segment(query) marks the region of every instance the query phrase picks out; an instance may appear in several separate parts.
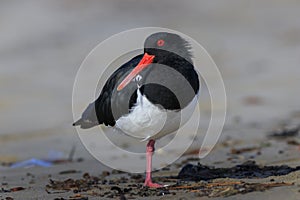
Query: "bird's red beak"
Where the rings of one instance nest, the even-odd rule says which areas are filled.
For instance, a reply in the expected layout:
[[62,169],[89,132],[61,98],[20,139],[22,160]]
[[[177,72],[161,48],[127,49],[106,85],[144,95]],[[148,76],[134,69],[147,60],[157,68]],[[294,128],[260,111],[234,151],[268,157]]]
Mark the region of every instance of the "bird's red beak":
[[132,79],[144,69],[152,63],[155,56],[154,55],[150,55],[146,53],[145,53],[143,57],[140,61],[138,65],[133,69],[119,85],[117,88],[117,91],[121,91],[127,84],[129,84]]

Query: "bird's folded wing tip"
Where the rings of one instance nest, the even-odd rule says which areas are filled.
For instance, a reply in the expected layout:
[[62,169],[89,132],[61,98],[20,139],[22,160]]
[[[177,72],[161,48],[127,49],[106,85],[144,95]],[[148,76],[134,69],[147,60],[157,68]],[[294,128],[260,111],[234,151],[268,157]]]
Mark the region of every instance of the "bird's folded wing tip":
[[74,122],[73,122],[72,126],[76,126],[81,125],[82,119],[80,119],[78,120]]

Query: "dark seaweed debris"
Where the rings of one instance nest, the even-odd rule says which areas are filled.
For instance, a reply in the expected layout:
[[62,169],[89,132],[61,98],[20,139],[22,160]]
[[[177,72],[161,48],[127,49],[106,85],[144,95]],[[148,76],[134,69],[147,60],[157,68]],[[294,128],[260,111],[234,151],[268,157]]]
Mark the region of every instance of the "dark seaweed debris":
[[100,180],[100,178],[92,176],[91,176],[87,173],[86,172],[83,176],[83,179],[73,180],[75,179],[69,179],[62,181],[58,181],[50,179],[50,183],[46,186],[46,191],[49,193],[54,193],[50,191],[52,190],[65,191],[71,191],[71,190],[75,193],[81,192],[85,192],[94,188],[97,188],[97,186]]
[[281,182],[282,183],[247,183],[239,181],[235,181],[233,182],[217,182],[209,183],[197,182],[196,184],[190,185],[184,185],[175,187],[171,187],[168,189],[175,190],[183,190],[187,192],[193,193],[198,197],[208,196],[209,197],[227,197],[238,194],[245,194],[250,192],[259,191],[265,191],[272,188],[276,187],[285,186],[290,186],[293,184]]
[[231,150],[231,154],[235,154],[238,155],[240,154],[254,151],[262,149],[259,147],[246,147],[244,148],[232,148]]
[[116,186],[115,186],[110,189],[112,190],[116,190],[120,196],[120,200],[126,200],[126,198],[124,194],[124,191],[120,188]]
[[266,166],[262,167],[256,164],[255,161],[248,161],[240,165],[237,165],[231,168],[215,168],[198,163],[198,165],[186,164],[181,170],[178,175],[178,178],[182,180],[195,181],[208,180],[220,178],[235,178],[239,179],[244,178],[265,178],[271,176],[278,176],[285,175],[294,171],[300,170],[300,166],[293,168],[285,165],[277,166]]
[[78,196],[79,197],[73,196],[75,197],[71,197],[67,199],[65,198],[56,198],[53,200],[88,200],[88,197],[84,197]]
[[300,126],[297,127],[291,128],[290,129],[286,128],[285,128],[281,130],[275,131],[267,136],[271,138],[284,139],[297,136],[299,134]]
[[243,194],[255,191],[264,191],[274,187],[288,186],[292,185],[291,183],[277,182],[273,179],[263,183],[249,183],[238,180],[233,181],[225,179],[219,180],[214,180],[214,179],[227,177],[234,178],[262,178],[272,176],[285,175],[289,173],[300,169],[300,167],[294,168],[286,166],[267,166],[261,167],[251,160],[241,165],[237,165],[231,168],[214,168],[209,166],[205,166],[200,164],[196,165],[187,164],[181,171],[177,177],[156,177],[155,180],[161,183],[165,183],[171,180],[178,182],[174,185],[156,189],[144,187],[140,184],[136,184],[136,182],[140,183],[143,179],[143,175],[128,174],[129,178],[122,176],[115,177],[108,172],[105,172],[97,177],[89,175],[88,173],[83,174],[82,178],[78,179],[54,180],[50,179],[50,183],[46,187],[46,191],[51,194],[57,194],[69,192],[73,192],[74,196],[69,197],[68,199],[79,199],[81,200],[89,198],[86,196],[102,197],[121,200],[132,199],[139,199],[143,197],[150,197],[169,196],[188,193],[195,197],[207,196],[210,197],[225,197],[239,194]]
[[292,145],[299,146],[300,145],[300,141],[299,143],[297,140],[288,140],[287,143],[288,145]]
[[17,192],[23,190],[25,190],[25,188],[21,187],[16,187],[8,189],[0,188],[0,193],[4,193]]

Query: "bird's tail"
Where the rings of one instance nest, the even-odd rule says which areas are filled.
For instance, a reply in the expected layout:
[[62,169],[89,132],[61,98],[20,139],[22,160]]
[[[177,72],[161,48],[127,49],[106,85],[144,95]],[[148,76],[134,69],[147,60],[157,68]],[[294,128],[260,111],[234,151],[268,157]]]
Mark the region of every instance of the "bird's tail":
[[83,113],[80,119],[73,123],[73,126],[79,126],[83,129],[86,129],[91,128],[95,126],[99,125],[99,123],[97,119],[95,108],[95,103],[90,103],[92,104],[89,104],[85,111]]
[[100,124],[97,123],[95,123],[93,122],[88,120],[84,120],[81,118],[72,124],[74,125],[72,126],[80,126],[80,128],[85,129],[91,128]]
[[76,126],[77,126],[81,125],[83,121],[81,117],[80,119],[75,122],[71,125]]

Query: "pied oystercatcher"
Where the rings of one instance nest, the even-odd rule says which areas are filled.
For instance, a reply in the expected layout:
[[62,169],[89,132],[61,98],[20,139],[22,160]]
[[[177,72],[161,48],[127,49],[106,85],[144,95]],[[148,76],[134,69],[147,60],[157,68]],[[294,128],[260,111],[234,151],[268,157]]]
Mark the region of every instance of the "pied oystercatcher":
[[144,53],[135,57],[116,70],[107,80],[98,98],[92,103],[87,108],[83,113],[81,118],[72,125],[85,129],[100,125],[110,126],[119,129],[126,134],[141,140],[148,141],[146,148],[146,176],[144,185],[150,187],[161,187],[163,186],[152,182],[151,173],[152,169],[152,157],[154,150],[155,140],[175,131],[179,128],[180,124],[178,119],[182,119],[181,112],[191,104],[197,100],[199,89],[199,80],[198,75],[193,66],[191,48],[189,43],[184,39],[176,34],[164,32],[159,32],[151,35],[145,40],[144,47]]

